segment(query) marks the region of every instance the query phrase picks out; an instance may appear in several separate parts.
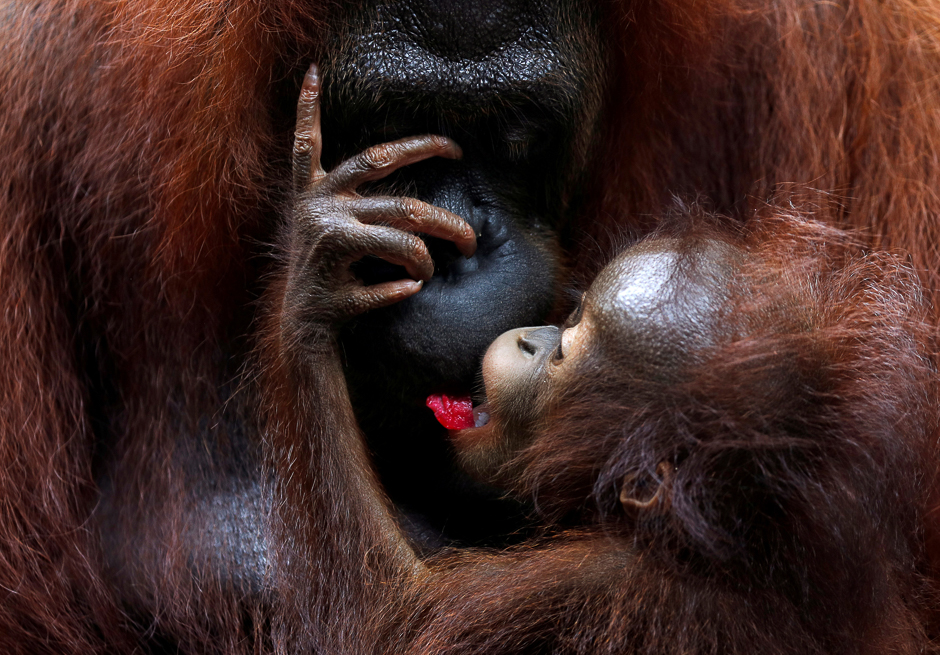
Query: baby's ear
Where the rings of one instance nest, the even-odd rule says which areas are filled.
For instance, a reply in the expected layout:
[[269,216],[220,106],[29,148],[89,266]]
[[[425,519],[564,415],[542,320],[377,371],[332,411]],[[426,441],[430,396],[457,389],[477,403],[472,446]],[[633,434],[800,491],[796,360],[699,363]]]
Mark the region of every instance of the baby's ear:
[[676,469],[674,464],[664,460],[657,467],[655,477],[641,474],[632,474],[625,477],[622,484],[619,499],[627,515],[637,519],[643,512],[667,512],[671,505],[672,485]]

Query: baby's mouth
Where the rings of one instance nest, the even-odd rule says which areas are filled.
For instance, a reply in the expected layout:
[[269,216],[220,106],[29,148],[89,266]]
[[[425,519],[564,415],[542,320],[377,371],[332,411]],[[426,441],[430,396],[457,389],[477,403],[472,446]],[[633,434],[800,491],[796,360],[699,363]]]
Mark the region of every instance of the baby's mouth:
[[472,408],[472,414],[475,428],[483,427],[488,424],[490,417],[488,403],[484,402]]

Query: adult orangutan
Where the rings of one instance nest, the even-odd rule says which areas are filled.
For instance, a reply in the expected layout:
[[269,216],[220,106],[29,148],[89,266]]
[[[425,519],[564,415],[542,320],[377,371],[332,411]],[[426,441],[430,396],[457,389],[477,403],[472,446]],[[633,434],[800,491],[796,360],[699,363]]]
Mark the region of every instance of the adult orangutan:
[[[269,627],[288,590],[265,574],[271,562],[300,548],[303,526],[268,527],[276,470],[264,462],[260,447],[269,378],[251,355],[271,305],[260,301],[287,265],[271,244],[294,207],[289,152],[297,94],[309,61],[319,61],[324,75],[325,166],[329,170],[371,145],[430,132],[459,142],[464,158],[416,163],[360,192],[414,198],[465,218],[478,236],[471,260],[441,240],[427,240],[437,270],[420,295],[347,324],[341,338],[359,422],[368,436],[380,477],[418,548],[500,542],[521,511],[458,472],[443,434],[422,404],[431,392],[470,387],[488,342],[507,328],[540,323],[556,303],[555,286],[571,272],[588,279],[611,254],[614,223],[640,237],[684,195],[744,223],[765,203],[801,202],[822,222],[863,229],[873,249],[905,249],[929,290],[936,286],[937,40],[933,10],[916,2],[662,1],[489,0],[475,3],[399,0],[338,3],[159,0],[7,0],[0,5],[0,222],[0,351],[8,372],[0,384],[0,647],[12,652],[226,651],[273,648]],[[400,270],[367,260],[355,272],[370,284],[400,278]],[[276,621],[280,634],[309,634],[287,613]],[[353,612],[344,630],[358,630]]]

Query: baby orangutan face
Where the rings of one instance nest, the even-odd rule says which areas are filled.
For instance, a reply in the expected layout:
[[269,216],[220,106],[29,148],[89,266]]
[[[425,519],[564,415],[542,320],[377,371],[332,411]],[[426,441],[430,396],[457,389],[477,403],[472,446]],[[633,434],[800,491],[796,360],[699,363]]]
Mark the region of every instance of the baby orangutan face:
[[512,479],[519,473],[511,460],[544,431],[549,416],[565,409],[559,405],[563,391],[572,392],[585,380],[597,376],[630,381],[617,390],[629,395],[630,387],[645,380],[664,382],[679,374],[684,361],[715,338],[715,318],[728,293],[728,285],[739,250],[720,241],[699,239],[659,239],[643,242],[624,251],[600,273],[564,326],[528,327],[505,332],[490,345],[481,367],[485,399],[474,408],[475,427],[456,432],[452,437],[462,464],[475,475],[505,487],[512,487]]

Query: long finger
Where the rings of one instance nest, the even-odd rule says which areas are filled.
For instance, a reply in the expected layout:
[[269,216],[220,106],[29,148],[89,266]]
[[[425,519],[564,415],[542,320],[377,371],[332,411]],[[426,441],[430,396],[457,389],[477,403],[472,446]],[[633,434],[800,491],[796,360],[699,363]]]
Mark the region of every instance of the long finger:
[[416,280],[430,280],[434,271],[434,263],[423,241],[415,235],[390,227],[375,225],[361,225],[349,228],[356,231],[352,236],[358,247],[347,255],[348,262],[357,261],[368,254],[405,268],[409,276]]
[[322,139],[320,127],[320,102],[321,90],[317,64],[311,64],[305,76],[298,101],[296,127],[292,156],[294,189],[302,192],[308,185],[321,179],[326,173],[321,167]]
[[366,182],[382,178],[402,167],[434,157],[442,157],[450,159],[458,159],[462,157],[462,151],[458,145],[449,138],[437,135],[422,135],[373,146],[343,162],[323,180],[323,188],[325,192],[336,193],[355,190],[358,186]]
[[408,279],[381,283],[357,288],[348,292],[342,302],[346,305],[345,313],[350,316],[358,315],[370,310],[391,305],[401,301],[417,293],[423,287],[423,282]]
[[369,224],[383,222],[394,228],[416,232],[453,242],[461,253],[468,258],[476,251],[476,237],[474,231],[463,218],[446,210],[413,198],[383,197],[365,197],[348,201],[347,209],[361,222]]

